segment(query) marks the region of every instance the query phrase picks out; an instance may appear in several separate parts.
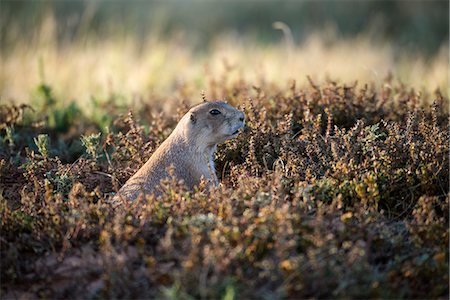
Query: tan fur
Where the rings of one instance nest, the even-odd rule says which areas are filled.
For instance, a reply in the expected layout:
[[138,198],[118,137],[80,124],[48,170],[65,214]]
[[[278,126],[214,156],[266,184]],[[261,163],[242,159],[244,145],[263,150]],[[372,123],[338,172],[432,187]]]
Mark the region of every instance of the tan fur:
[[[133,200],[142,192],[149,194],[159,194],[157,188],[161,180],[169,177],[167,170],[172,164],[174,174],[178,179],[182,179],[186,186],[190,189],[199,184],[202,177],[215,185],[218,185],[213,159],[217,144],[237,136],[237,131],[244,126],[244,113],[223,102],[205,102],[192,108],[181,119],[172,133],[160,146],[146,163],[127,181],[114,198],[114,200],[122,199]],[[215,109],[221,111],[219,115],[213,115],[209,112]]]

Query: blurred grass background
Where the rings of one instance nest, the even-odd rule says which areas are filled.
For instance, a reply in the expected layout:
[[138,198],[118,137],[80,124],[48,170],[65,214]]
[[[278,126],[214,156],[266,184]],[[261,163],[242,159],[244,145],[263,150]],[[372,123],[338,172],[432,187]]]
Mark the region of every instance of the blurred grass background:
[[437,87],[448,96],[448,67],[449,1],[205,1],[198,0],[176,1],[5,1],[1,0],[0,64],[0,96],[2,100],[29,102],[37,84],[45,82],[52,87],[58,99],[74,100],[83,103],[92,97],[105,98],[112,94],[121,95],[126,102],[139,97],[148,99],[155,95],[164,97],[182,89],[185,93],[179,96],[198,99],[200,90],[205,90],[211,80],[225,84],[224,80],[247,80],[256,85],[271,83],[283,84],[290,79],[304,84],[307,74],[320,83],[328,79],[338,81],[382,84],[385,77],[391,73],[399,80],[425,93],[432,93]]

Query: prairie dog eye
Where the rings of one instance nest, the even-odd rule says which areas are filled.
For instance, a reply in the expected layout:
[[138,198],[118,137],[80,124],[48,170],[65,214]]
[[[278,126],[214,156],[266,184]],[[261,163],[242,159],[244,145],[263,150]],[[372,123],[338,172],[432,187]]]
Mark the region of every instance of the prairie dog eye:
[[211,115],[218,115],[222,113],[220,111],[216,109],[212,109],[210,112]]

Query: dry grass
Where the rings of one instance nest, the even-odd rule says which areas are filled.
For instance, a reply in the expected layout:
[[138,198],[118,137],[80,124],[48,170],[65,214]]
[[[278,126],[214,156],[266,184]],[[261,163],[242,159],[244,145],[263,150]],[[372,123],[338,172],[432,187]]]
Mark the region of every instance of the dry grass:
[[[408,87],[386,82],[381,89],[362,86],[311,83],[307,86],[267,84],[257,87],[246,81],[233,82],[225,75],[222,84],[212,83],[206,89],[244,108],[249,123],[245,132],[219,149],[216,160],[223,186],[217,189],[188,192],[175,180],[163,183],[166,191],[160,200],[150,197],[114,209],[107,201],[107,195],[117,189],[150,155],[175,126],[178,116],[187,110],[183,103],[171,102],[171,112],[178,110],[178,114],[163,114],[159,99],[140,105],[135,114],[122,114],[114,97],[88,114],[76,106],[61,107],[46,85],[39,87],[34,113],[27,107],[1,106],[0,162],[2,255],[1,290],[6,298],[23,296],[51,298],[235,298],[448,298],[448,210],[449,192],[448,99],[437,93],[430,99],[421,98]],[[90,135],[104,129],[105,123],[109,126],[102,136]],[[182,87],[176,93],[184,94]]]
[[66,101],[74,99],[80,103],[89,102],[92,95],[102,98],[117,93],[131,99],[141,96],[145,98],[152,95],[172,96],[181,86],[187,97],[198,96],[198,91],[207,89],[211,77],[219,78],[226,72],[229,80],[240,79],[260,85],[266,82],[282,83],[288,80],[296,80],[298,84],[305,84],[307,74],[320,84],[329,79],[341,82],[370,82],[380,85],[390,72],[396,75],[397,79],[425,93],[433,92],[437,88],[448,95],[448,47],[444,46],[434,58],[425,58],[415,53],[402,52],[390,45],[372,42],[363,35],[352,39],[338,40],[333,33],[312,34],[308,40],[300,45],[289,43],[289,36],[284,42],[262,46],[248,40],[231,35],[218,37],[216,41],[201,51],[192,47],[188,36],[179,35],[169,39],[163,39],[156,34],[142,41],[116,37],[98,40],[82,36],[69,44],[56,43],[55,23],[50,17],[31,41],[19,41],[10,46],[10,54],[0,55],[0,95],[2,99],[23,103],[29,102],[31,90],[44,79],[54,87],[56,95]]

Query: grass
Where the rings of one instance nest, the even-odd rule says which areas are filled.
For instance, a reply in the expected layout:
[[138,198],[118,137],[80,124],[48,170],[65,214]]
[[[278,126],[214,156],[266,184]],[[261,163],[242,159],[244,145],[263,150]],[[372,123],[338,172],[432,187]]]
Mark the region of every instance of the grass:
[[232,34],[223,34],[200,49],[190,42],[190,36],[185,36],[182,32],[170,38],[160,36],[156,33],[140,40],[119,35],[102,38],[91,38],[85,33],[71,42],[59,42],[56,23],[52,18],[47,18],[43,26],[37,28],[33,40],[15,40],[0,55],[0,95],[2,99],[19,103],[29,103],[35,86],[43,81],[52,85],[55,96],[65,103],[75,100],[83,107],[91,108],[93,96],[98,101],[113,96],[128,101],[140,102],[162,96],[180,99],[196,99],[203,89],[209,98],[217,97],[216,88],[211,89],[211,83],[227,84],[221,81],[223,76],[232,81],[245,80],[259,86],[271,82],[282,85],[289,80],[295,80],[300,85],[307,84],[306,74],[319,84],[326,83],[327,79],[342,83],[357,81],[364,83],[370,82],[380,86],[389,73],[395,74],[397,79],[423,93],[431,94],[437,87],[448,96],[448,45],[443,44],[440,51],[432,57],[426,57],[412,51],[402,50],[390,43],[380,43],[363,34],[352,38],[341,39],[331,30],[320,33],[312,33],[304,43],[297,45],[293,43],[289,31],[280,31],[281,42],[262,45]]
[[[433,59],[413,58],[409,54],[396,61],[389,46],[375,46],[363,37],[326,46],[319,38],[290,49],[281,44],[257,47],[230,36],[201,54],[175,40],[163,44],[150,39],[141,50],[133,41],[79,43],[62,49],[51,40],[32,49],[17,44],[15,54],[3,54],[0,85],[2,99],[13,100],[0,106],[1,298],[27,297],[58,298],[162,298],[167,299],[216,298],[449,298],[449,267],[448,233],[449,221],[449,108],[447,77],[448,58],[444,51]],[[114,208],[108,201],[108,196],[119,188],[149,157],[175,126],[190,104],[201,101],[202,89],[208,99],[224,99],[245,111],[247,122],[246,130],[235,139],[220,146],[215,159],[221,186],[215,189],[200,188],[190,193],[175,179],[163,181],[164,193],[161,198],[147,197]]]

